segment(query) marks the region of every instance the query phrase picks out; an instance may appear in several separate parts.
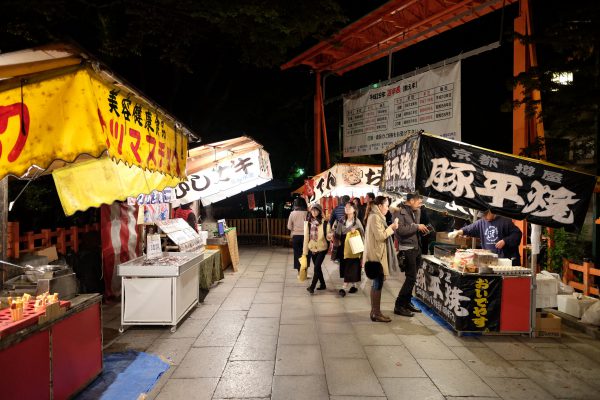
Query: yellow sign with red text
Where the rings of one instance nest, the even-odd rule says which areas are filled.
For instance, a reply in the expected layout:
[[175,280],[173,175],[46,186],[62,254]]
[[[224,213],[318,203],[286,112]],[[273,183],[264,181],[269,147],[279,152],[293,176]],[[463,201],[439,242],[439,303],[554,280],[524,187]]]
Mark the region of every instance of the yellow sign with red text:
[[138,166],[142,169],[159,172],[184,179],[187,154],[187,138],[175,128],[174,124],[146,102],[123,87],[119,87],[106,83],[90,70],[83,68],[67,74],[38,81],[32,81],[0,92],[0,178],[10,174],[17,176],[24,175],[32,164],[45,169],[56,159],[73,162],[81,153],[100,158],[106,150],[114,161]]

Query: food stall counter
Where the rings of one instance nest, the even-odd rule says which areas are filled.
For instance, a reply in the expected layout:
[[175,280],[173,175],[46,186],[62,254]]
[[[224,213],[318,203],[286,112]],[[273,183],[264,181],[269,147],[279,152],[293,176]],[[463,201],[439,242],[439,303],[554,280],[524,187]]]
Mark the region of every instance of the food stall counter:
[[470,273],[455,269],[439,258],[432,255],[424,255],[417,272],[417,280],[415,288],[416,297],[433,310],[443,319],[460,335],[466,332],[478,332],[484,334],[497,334],[501,333],[530,334],[531,326],[530,315],[531,274],[523,274],[523,269],[516,267],[509,267],[517,272],[513,275],[498,273]]
[[120,333],[124,330],[125,325],[171,325],[171,331],[175,332],[177,324],[198,302],[199,296],[199,266],[206,254],[173,252],[168,252],[159,257],[150,259],[144,256],[135,259],[118,266],[118,274],[122,280],[121,313],[121,322]]
[[0,375],[0,385],[2,385],[2,398],[11,399],[61,399],[70,398],[83,389],[102,372],[102,345],[101,296],[97,294],[83,294],[70,299],[70,308],[57,318],[43,323],[38,323],[2,337],[0,341],[0,365],[5,366]]

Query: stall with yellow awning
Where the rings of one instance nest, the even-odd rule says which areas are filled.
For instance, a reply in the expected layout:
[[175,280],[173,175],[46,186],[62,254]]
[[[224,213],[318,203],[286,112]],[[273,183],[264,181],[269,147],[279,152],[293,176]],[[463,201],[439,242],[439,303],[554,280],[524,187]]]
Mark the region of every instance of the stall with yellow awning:
[[52,173],[66,216],[89,208],[175,185],[185,179],[189,131],[157,106],[97,62],[68,46],[0,55],[0,178],[9,175],[26,179],[45,173]]

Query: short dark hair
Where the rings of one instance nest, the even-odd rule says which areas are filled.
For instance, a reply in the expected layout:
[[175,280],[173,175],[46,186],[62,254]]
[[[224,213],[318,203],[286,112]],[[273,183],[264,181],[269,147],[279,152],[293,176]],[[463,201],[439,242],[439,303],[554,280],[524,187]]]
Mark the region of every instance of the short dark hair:
[[346,195],[345,195],[341,197],[341,204],[344,205],[350,201],[350,196]]
[[381,195],[376,197],[375,196],[374,203],[376,205],[382,205],[387,200],[389,205],[389,201],[388,197],[382,196]]
[[375,198],[375,194],[372,192],[368,192],[366,195],[366,197],[370,198],[372,200],[376,199]]
[[414,192],[412,193],[408,193],[406,196],[406,200],[409,201],[413,199],[421,199],[422,197],[418,192]]

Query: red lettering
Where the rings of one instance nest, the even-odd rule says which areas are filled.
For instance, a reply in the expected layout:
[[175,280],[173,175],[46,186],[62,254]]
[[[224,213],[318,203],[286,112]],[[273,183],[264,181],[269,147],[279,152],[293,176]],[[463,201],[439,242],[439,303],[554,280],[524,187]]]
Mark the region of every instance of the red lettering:
[[147,159],[147,163],[149,167],[150,165],[150,161],[153,161],[155,166],[157,163],[157,161],[155,157],[156,139],[150,135],[146,135],[146,140],[151,146]]
[[163,159],[165,155],[165,142],[160,142],[159,140],[159,146],[158,153],[160,157],[159,168],[162,168]]
[[[8,121],[11,117],[18,116],[20,117],[20,127],[19,134],[15,143],[15,144],[8,155],[8,162],[14,162],[19,158],[26,143],[28,136],[30,121],[29,111],[27,105],[23,103],[17,103],[7,106],[0,106],[0,134],[3,134],[6,130],[8,126]],[[2,154],[2,145],[0,141],[0,157]]]
[[138,163],[141,163],[141,158],[139,154],[139,149],[141,142],[141,137],[140,132],[132,128],[129,128],[129,136],[135,139],[136,141],[134,145],[134,143],[130,143],[130,147]]
[[[124,125],[119,124],[118,122],[111,119],[110,122],[110,130],[111,134],[115,139],[119,138],[118,149],[118,153],[122,155],[122,148],[124,132]],[[119,129],[120,126],[120,131]]]

